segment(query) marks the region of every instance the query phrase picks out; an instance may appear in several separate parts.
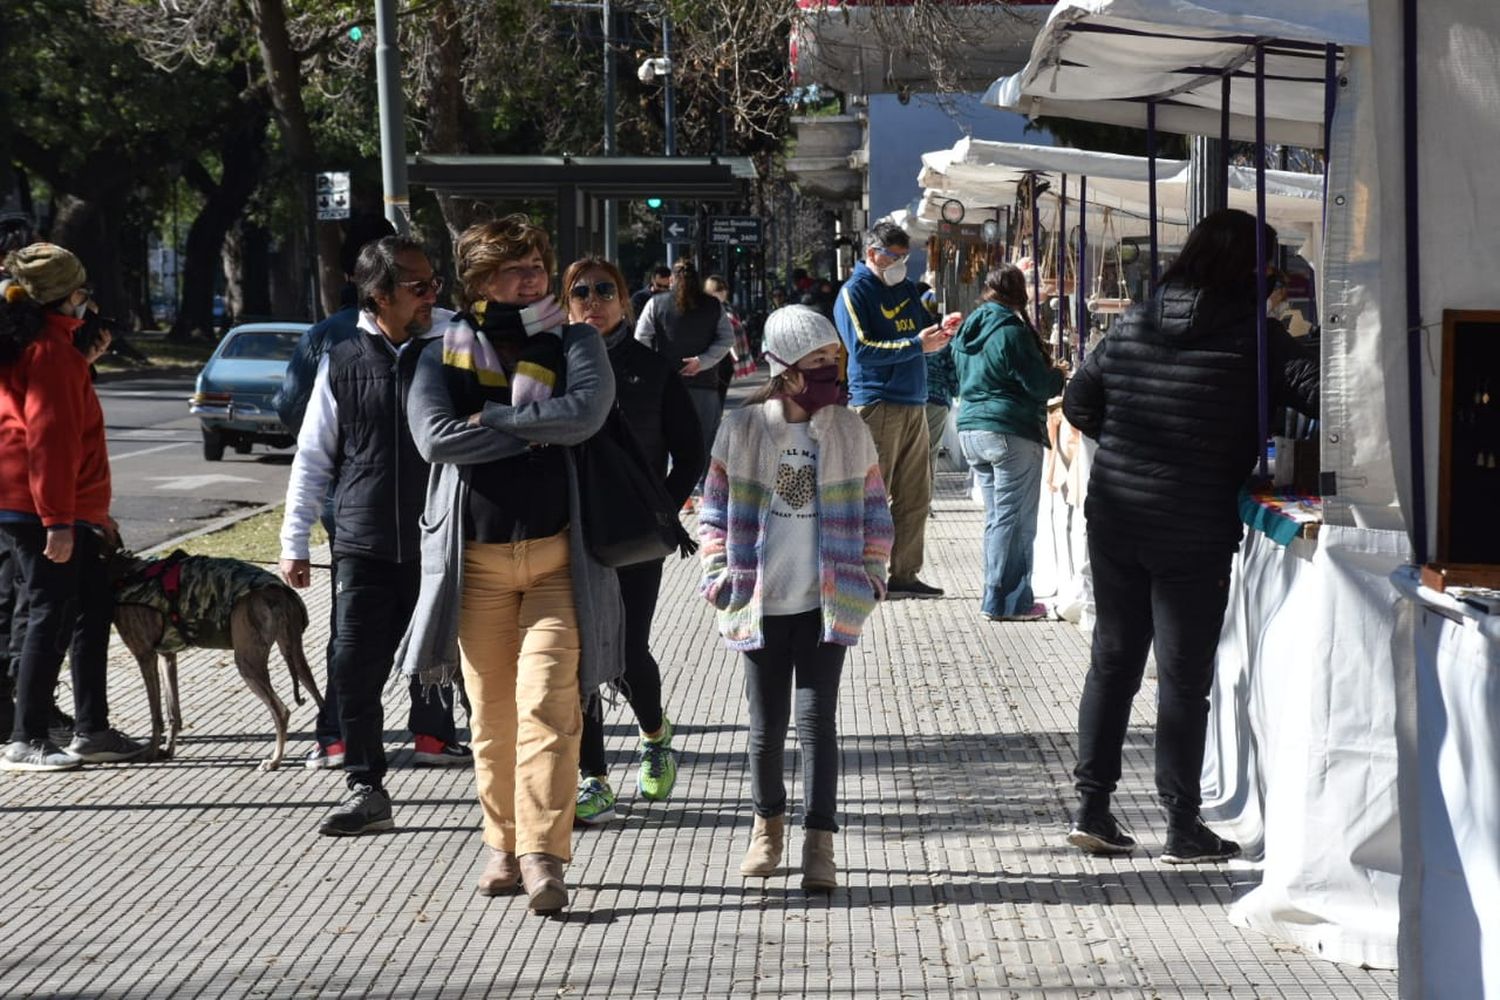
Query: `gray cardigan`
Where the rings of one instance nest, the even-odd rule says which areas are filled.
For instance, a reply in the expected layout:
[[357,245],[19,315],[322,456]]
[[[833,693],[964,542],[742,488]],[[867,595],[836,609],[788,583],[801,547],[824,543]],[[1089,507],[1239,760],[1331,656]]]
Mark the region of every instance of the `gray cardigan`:
[[[558,398],[516,406],[487,402],[479,426],[470,426],[467,414],[456,413],[444,377],[442,349],[429,346],[418,361],[408,399],[409,418],[416,447],[432,467],[421,531],[422,580],[414,615],[396,654],[401,672],[430,684],[451,681],[459,672],[458,626],[463,584],[464,517],[469,489],[460,477],[460,468],[520,455],[531,445],[577,446],[600,430],[614,402],[614,378],[603,338],[591,325],[573,324],[563,328],[566,391]],[[595,708],[601,685],[618,681],[623,672],[623,614],[616,572],[593,559],[584,542],[577,468],[571,448],[565,448],[569,486],[569,532],[571,572],[580,636],[580,689],[585,711]]]

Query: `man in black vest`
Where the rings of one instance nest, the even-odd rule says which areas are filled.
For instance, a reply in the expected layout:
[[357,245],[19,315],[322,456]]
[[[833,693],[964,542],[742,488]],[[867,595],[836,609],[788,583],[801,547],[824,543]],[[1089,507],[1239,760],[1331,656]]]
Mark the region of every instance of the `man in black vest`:
[[635,331],[636,339],[681,366],[679,371],[693,401],[704,436],[704,453],[710,452],[718,428],[723,406],[716,367],[733,345],[734,335],[731,321],[718,299],[706,293],[696,269],[690,261],[680,260],[673,265],[671,290],[654,295],[640,314]]
[[331,836],[360,834],[394,827],[390,800],[383,787],[385,764],[381,694],[393,663],[395,650],[413,612],[420,578],[419,520],[425,504],[429,467],[413,444],[405,410],[405,393],[423,339],[437,335],[450,314],[434,306],[441,284],[419,242],[391,235],[363,247],[353,270],[359,297],[359,336],[338,343],[320,363],[298,440],[283,522],[281,574],[293,587],[304,588],[311,582],[306,535],[322,508],[330,479],[336,481],[334,501],[337,630],[330,672],[340,706],[349,796],[323,821],[318,832]]

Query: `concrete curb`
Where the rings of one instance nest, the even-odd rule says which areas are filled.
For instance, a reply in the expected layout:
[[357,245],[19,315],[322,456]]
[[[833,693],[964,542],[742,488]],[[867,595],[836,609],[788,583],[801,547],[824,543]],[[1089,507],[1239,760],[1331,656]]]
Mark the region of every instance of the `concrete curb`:
[[278,501],[251,508],[239,510],[200,527],[160,543],[136,554],[143,556],[149,556],[170,551],[174,547],[186,541],[223,530],[250,518],[283,506],[283,502]]

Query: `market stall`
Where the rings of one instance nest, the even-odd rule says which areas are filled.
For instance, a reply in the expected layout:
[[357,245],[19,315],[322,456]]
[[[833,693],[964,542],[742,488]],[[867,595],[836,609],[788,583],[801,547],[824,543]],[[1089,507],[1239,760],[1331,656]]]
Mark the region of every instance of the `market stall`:
[[[1340,961],[1388,964],[1395,912],[1392,876],[1399,870],[1399,946],[1403,996],[1500,996],[1500,946],[1482,931],[1500,924],[1496,715],[1496,602],[1471,584],[1496,580],[1500,478],[1489,476],[1490,383],[1500,384],[1500,318],[1493,295],[1499,193],[1488,179],[1500,153],[1500,121],[1491,111],[1500,86],[1500,8],[1456,0],[1338,0],[1318,5],[1207,0],[1063,0],[1041,33],[1026,70],[991,87],[990,103],[1018,110],[1245,140],[1323,146],[1328,156],[1322,283],[1321,532],[1281,548],[1266,531],[1251,531],[1238,563],[1237,599],[1221,645],[1213,747],[1204,780],[1225,821],[1248,837],[1264,831],[1264,882],[1234,907],[1236,919]],[[1411,560],[1443,591],[1421,589]],[[1391,864],[1397,819],[1401,865]],[[1389,791],[1399,770],[1398,805]]]

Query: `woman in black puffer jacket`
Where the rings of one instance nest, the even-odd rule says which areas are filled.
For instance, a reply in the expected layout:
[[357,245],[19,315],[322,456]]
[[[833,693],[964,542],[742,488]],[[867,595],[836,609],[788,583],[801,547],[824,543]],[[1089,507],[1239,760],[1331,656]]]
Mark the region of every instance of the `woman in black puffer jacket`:
[[[635,339],[624,277],[612,262],[590,256],[571,264],[562,281],[572,322],[591,324],[604,335],[616,384],[616,397],[622,414],[676,507],[687,499],[703,471],[706,458],[698,412],[674,363]],[[636,716],[641,736],[642,759],[637,788],[647,800],[667,799],[676,780],[676,759],[672,747],[673,726],[663,711],[660,669],[649,648],[650,633],[663,573],[663,560],[658,559],[618,569],[625,623],[623,691]],[[580,780],[574,819],[586,825],[599,825],[614,818],[615,793],[608,779],[602,720],[589,713],[584,718],[580,757]]]
[[[1226,209],[1211,214],[1196,227],[1150,301],[1128,313],[1073,378],[1065,391],[1064,412],[1071,423],[1098,442],[1085,508],[1097,619],[1079,716],[1079,757],[1074,779],[1081,801],[1068,841],[1092,853],[1127,853],[1135,845],[1110,814],[1109,801],[1120,776],[1123,740],[1148,653],[1154,643],[1159,681],[1156,763],[1156,790],[1168,817],[1165,863],[1222,861],[1239,854],[1239,846],[1210,832],[1199,819],[1199,782],[1214,661],[1226,606],[1231,562],[1242,533],[1237,500],[1259,454],[1257,403],[1257,311],[1266,308],[1256,295],[1256,252],[1256,220],[1244,212]],[[1278,322],[1269,322],[1270,400],[1316,417],[1318,410],[1317,363],[1298,359],[1292,341]],[[1265,227],[1267,253],[1277,247],[1275,231]]]

